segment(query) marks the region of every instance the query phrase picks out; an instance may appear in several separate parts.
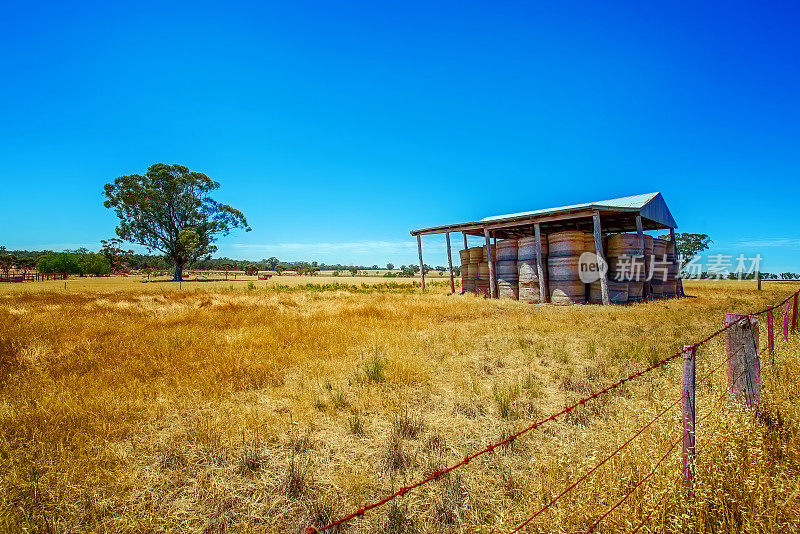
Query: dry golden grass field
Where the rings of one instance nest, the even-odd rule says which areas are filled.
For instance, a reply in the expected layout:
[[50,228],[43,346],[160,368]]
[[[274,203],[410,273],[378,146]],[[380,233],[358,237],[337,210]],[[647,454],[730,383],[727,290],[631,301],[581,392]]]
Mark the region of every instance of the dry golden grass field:
[[[690,298],[616,307],[555,307],[449,295],[444,281],[422,291],[405,279],[283,277],[266,282],[142,284],[137,277],[53,282],[2,285],[0,297],[0,532],[302,532],[309,523],[323,524],[485,446],[633,372],[651,364],[723,326],[723,313],[754,311],[781,300],[799,286],[772,282],[758,293],[753,282],[687,282]],[[697,386],[697,417],[711,414],[697,426],[697,495],[686,502],[679,480],[680,446],[644,485],[600,524],[599,532],[629,532],[650,513],[640,532],[798,532],[800,521],[800,335],[785,344],[779,340],[776,366],[762,360],[763,397],[759,416],[724,399],[725,368]],[[511,529],[613,450],[681,394],[679,359],[457,470],[349,523],[345,532],[503,532]],[[582,532],[647,473],[681,433],[680,408],[675,407],[604,466],[529,525],[527,532]],[[721,337],[698,351],[698,378],[725,360]],[[304,285],[337,283],[349,286],[317,288]]]

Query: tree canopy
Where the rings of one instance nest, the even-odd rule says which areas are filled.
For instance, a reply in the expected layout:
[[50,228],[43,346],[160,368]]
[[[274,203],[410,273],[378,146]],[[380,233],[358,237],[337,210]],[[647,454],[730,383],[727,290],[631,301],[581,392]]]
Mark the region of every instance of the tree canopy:
[[[702,251],[707,250],[713,241],[707,234],[695,233],[675,233],[677,251],[675,252],[683,257],[681,268],[695,256]],[[669,239],[669,235],[665,235],[661,238]]]
[[81,265],[81,259],[78,253],[62,252],[50,252],[41,257],[36,264],[37,270],[42,273],[56,273],[79,274],[83,273],[83,269]]
[[122,239],[162,252],[173,263],[175,270],[174,280],[181,280],[184,267],[188,264],[217,251],[213,244],[219,235],[227,235],[234,228],[250,229],[242,212],[228,205],[220,203],[210,196],[220,185],[204,174],[179,165],[154,164],[144,175],[133,174],[119,177],[112,183],[105,185],[106,207],[114,210],[120,221],[115,233]]

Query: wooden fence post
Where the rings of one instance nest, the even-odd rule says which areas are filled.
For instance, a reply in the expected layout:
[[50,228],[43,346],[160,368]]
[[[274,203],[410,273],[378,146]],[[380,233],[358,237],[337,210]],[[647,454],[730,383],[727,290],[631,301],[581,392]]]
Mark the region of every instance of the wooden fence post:
[[683,356],[683,379],[682,388],[683,392],[682,407],[683,439],[683,479],[687,498],[691,498],[693,494],[695,442],[695,346],[685,345]]
[[789,326],[790,300],[788,300],[784,303],[783,324],[783,332],[784,340],[788,342]]
[[768,350],[768,354],[770,355],[772,364],[774,367],[774,326],[773,307],[769,306],[766,313],[767,321]]
[[760,365],[758,351],[758,339],[757,318],[753,316],[734,314],[725,314],[725,326],[735,324],[726,330],[725,343],[728,366],[728,394],[734,399],[743,399],[748,406],[756,406],[760,400]]
[[796,332],[798,325],[798,293],[796,292],[793,299],[792,316],[792,321],[791,332],[794,333]]

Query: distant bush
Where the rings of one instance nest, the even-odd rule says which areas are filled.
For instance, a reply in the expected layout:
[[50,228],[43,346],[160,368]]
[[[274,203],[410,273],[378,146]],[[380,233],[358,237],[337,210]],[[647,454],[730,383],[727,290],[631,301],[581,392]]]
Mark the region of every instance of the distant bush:
[[79,274],[83,273],[80,261],[80,257],[76,254],[63,252],[59,253],[51,252],[42,257],[37,261],[36,266],[37,270],[42,273],[56,273]]
[[80,259],[80,263],[82,274],[86,274],[95,275],[95,276],[109,274],[111,269],[111,265],[109,260],[105,255],[91,253],[83,255]]

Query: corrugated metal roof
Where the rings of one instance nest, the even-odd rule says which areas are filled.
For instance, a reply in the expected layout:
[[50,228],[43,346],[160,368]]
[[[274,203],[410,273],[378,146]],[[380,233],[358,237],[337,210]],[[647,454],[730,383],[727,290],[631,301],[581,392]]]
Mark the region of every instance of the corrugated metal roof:
[[571,205],[510,214],[487,217],[480,220],[487,222],[494,222],[532,216],[551,214],[582,209],[595,209],[599,208],[629,210],[639,210],[656,197],[661,197],[659,192],[650,193],[613,199]]
[[677,228],[677,224],[671,214],[660,192],[642,194],[614,199],[597,201],[509,214],[488,217],[475,221],[459,223],[411,231],[412,235],[417,235],[423,233],[438,233],[449,231],[467,230],[504,223],[505,228],[514,225],[518,220],[520,225],[530,224],[538,219],[557,214],[561,218],[568,217],[570,212],[579,212],[583,214],[596,210],[614,212],[637,212],[641,214],[642,218],[654,222],[657,226],[669,228]]

